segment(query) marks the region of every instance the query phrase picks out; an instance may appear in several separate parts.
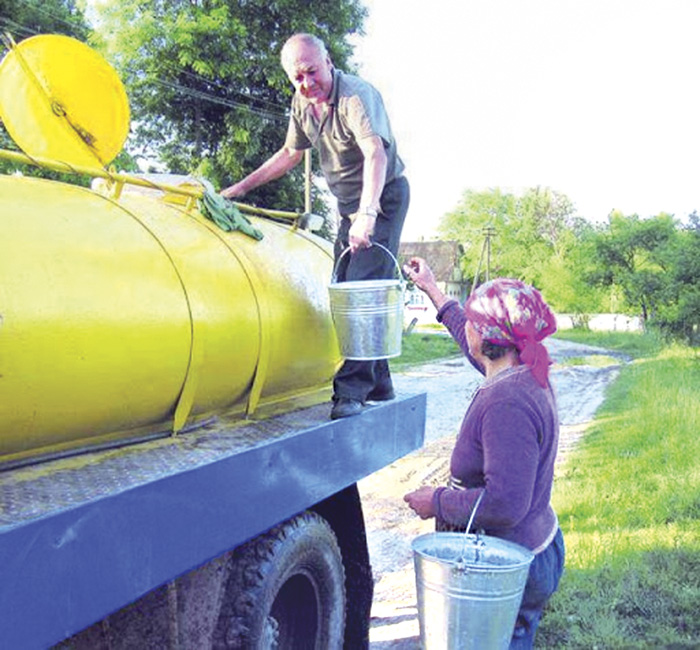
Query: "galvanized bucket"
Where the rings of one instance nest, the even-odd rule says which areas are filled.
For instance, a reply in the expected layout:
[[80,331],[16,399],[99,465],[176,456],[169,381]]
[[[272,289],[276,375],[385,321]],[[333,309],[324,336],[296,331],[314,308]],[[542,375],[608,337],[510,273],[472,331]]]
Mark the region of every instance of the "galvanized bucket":
[[490,536],[458,533],[437,532],[418,536],[412,543],[414,558],[421,639],[424,650],[486,650],[508,648],[513,632],[530,566],[534,556],[529,550],[517,544]]
[[382,249],[392,258],[398,273],[398,279],[386,279],[337,282],[337,269],[341,259],[350,249],[346,249],[339,257],[333,273],[333,281],[329,286],[330,304],[332,316],[342,356],[352,360],[371,360],[395,357],[401,355],[401,347],[403,326],[404,292],[405,285],[398,262],[389,250],[380,244],[372,243]]

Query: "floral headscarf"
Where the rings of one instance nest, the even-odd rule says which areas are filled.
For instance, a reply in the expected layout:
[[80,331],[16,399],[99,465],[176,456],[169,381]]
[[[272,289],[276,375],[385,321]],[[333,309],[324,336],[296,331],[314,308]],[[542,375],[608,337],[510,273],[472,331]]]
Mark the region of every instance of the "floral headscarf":
[[535,378],[543,387],[547,387],[549,366],[551,361],[542,340],[556,331],[556,319],[539,292],[533,287],[518,280],[506,278],[498,278],[481,285],[473,292],[466,302],[464,308],[466,316],[483,339],[497,345],[514,345],[519,352],[521,362],[530,367]]

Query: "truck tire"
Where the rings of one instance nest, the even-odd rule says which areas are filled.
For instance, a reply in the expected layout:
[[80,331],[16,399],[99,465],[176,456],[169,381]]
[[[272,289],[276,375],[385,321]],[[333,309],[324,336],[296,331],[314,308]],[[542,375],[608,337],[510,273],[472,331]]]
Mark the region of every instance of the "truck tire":
[[374,584],[367,543],[366,530],[360,495],[356,484],[351,485],[314,506],[313,510],[329,523],[336,535],[343,559],[345,575],[346,611],[344,649],[349,650],[367,650],[369,646],[370,623]]
[[215,632],[213,647],[217,650],[276,650],[332,650],[343,648],[345,616],[345,602],[344,573],[341,553],[333,530],[323,518],[315,513],[305,512],[236,549],[231,559],[230,572],[220,616]]

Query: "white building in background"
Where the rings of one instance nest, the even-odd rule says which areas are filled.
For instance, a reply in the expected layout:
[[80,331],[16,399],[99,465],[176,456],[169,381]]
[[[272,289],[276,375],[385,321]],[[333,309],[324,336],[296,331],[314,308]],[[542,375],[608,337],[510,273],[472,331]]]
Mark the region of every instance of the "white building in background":
[[[587,317],[588,329],[596,331],[642,331],[643,327],[640,317],[620,314],[603,313],[605,314],[592,314]],[[555,314],[558,330],[564,330],[574,328],[577,318],[571,314]]]
[[[399,262],[401,266],[412,257],[423,257],[433,270],[438,286],[448,297],[453,298],[462,304],[466,300],[472,278],[466,277],[462,270],[460,262],[464,252],[462,245],[455,241],[422,241],[418,242],[401,242],[399,249]],[[432,325],[436,323],[436,310],[431,302],[423,292],[414,287],[406,290],[404,316],[404,328],[419,325]],[[640,317],[621,314],[604,313],[587,315],[588,328],[597,331],[640,331],[643,329]],[[556,314],[557,326],[560,330],[572,329],[581,318],[572,314]]]
[[[461,268],[460,261],[464,251],[462,245],[455,241],[422,241],[420,242],[401,242],[399,249],[399,262],[401,266],[412,257],[420,257],[425,259],[432,269],[439,287],[446,295],[462,303],[466,300],[468,291],[469,281],[464,275]],[[432,324],[436,323],[436,311],[432,303],[422,291],[413,288],[406,291],[406,306],[404,312],[404,318],[405,326]]]

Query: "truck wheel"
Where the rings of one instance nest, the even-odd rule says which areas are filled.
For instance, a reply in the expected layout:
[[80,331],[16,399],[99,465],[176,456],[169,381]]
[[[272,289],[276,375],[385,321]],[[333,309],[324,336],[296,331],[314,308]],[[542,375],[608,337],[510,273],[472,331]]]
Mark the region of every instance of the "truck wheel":
[[305,650],[330,650],[343,648],[345,606],[344,574],[342,558],[335,535],[326,521],[316,513],[305,512],[235,550],[231,559],[230,574],[214,639],[214,649],[272,650],[277,648]]

